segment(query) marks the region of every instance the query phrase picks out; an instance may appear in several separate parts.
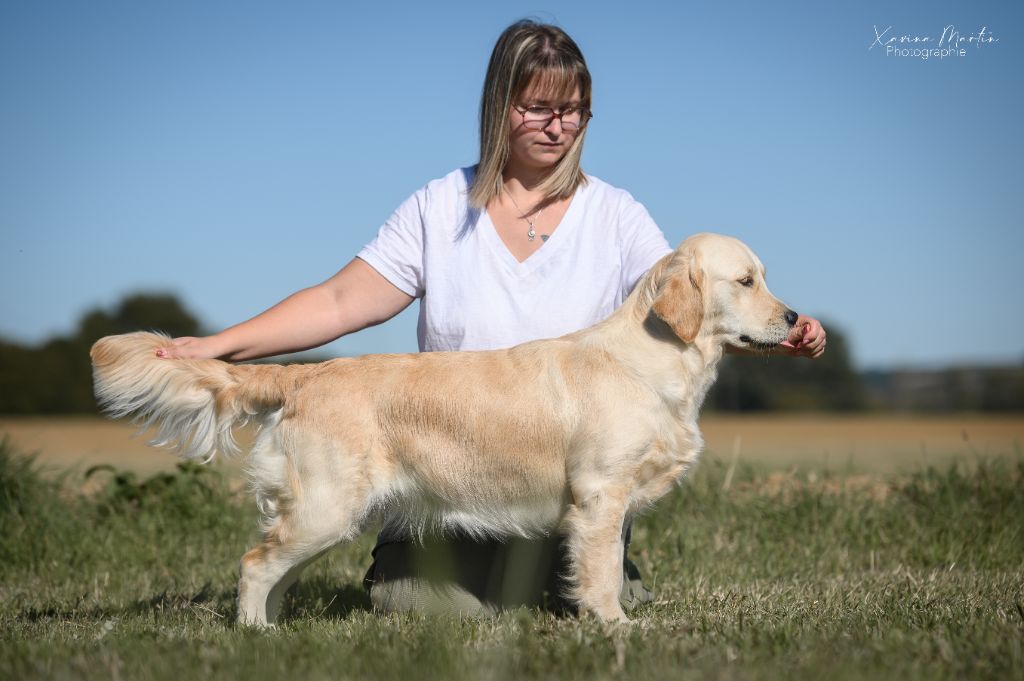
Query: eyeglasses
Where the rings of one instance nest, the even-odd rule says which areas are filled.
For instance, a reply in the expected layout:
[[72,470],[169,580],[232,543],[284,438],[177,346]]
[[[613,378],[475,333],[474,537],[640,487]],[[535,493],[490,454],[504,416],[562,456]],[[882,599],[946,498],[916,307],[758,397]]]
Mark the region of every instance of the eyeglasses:
[[523,126],[529,130],[544,130],[554,118],[559,118],[562,129],[568,132],[574,132],[585,127],[593,115],[588,109],[581,107],[567,107],[559,111],[552,108],[539,106],[523,107],[513,104],[513,108],[523,117]]

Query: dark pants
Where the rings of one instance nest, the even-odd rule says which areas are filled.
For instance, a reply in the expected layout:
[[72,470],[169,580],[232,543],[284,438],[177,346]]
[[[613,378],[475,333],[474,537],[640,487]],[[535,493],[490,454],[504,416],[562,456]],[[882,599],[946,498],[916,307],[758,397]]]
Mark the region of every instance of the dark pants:
[[[439,614],[491,615],[503,609],[538,606],[560,612],[573,611],[574,607],[564,598],[567,585],[564,576],[568,566],[563,538],[557,537],[535,540],[511,539],[505,542],[475,540],[462,536],[427,540],[422,544],[412,540],[380,540],[373,552],[374,560],[364,580],[375,608],[387,612],[419,612]],[[651,600],[651,593],[642,587],[636,567],[624,556],[624,578],[620,600],[625,608]],[[624,529],[624,540],[628,546],[630,525]]]

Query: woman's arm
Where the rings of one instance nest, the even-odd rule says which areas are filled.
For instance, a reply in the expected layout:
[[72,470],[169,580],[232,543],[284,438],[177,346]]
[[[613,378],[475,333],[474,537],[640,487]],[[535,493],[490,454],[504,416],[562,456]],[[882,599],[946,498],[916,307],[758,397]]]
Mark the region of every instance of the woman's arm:
[[234,361],[252,359],[317,347],[345,335],[386,321],[405,309],[415,299],[396,287],[361,259],[355,258],[331,278],[318,285],[301,290],[257,316],[211,336],[175,338],[171,350],[157,352],[162,357],[188,359],[220,358]]

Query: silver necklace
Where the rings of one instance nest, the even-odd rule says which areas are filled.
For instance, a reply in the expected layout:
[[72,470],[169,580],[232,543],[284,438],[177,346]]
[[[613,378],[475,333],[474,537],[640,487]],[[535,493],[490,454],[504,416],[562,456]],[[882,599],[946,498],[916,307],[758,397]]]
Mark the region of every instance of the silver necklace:
[[[537,210],[532,220],[531,220],[519,206],[510,192],[506,192],[515,207],[520,214],[520,218],[525,220],[528,224],[527,238],[530,242],[534,241],[536,235],[535,224],[541,214],[543,209]],[[546,242],[550,235],[546,234],[540,234],[542,241]]]

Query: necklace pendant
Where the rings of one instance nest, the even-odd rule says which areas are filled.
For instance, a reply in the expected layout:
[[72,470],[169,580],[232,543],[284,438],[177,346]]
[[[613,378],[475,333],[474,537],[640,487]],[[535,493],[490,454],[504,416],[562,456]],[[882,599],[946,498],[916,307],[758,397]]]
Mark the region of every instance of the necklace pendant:
[[536,234],[536,233],[532,224],[530,224],[529,227],[527,234],[529,242],[530,241],[534,241]]

